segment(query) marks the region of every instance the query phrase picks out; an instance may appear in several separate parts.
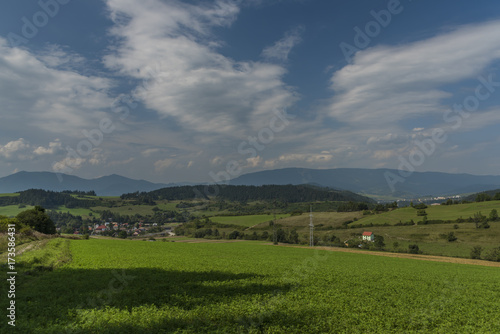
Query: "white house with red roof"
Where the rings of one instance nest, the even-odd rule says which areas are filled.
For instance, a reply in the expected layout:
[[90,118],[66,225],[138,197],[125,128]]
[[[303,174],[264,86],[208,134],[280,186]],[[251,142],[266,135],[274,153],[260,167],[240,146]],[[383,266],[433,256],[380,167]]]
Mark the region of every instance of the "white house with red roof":
[[362,240],[364,241],[368,241],[373,242],[374,240],[374,236],[373,232],[363,232],[362,236]]
[[102,233],[104,231],[108,230],[107,226],[105,225],[101,225],[99,226],[95,229],[95,233]]

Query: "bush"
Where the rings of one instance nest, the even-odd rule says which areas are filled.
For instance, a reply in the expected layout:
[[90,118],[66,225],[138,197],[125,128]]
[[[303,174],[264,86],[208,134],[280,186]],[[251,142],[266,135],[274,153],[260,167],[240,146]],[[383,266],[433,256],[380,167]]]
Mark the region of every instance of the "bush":
[[423,209],[419,210],[417,210],[417,216],[427,216],[427,214],[425,210]]
[[420,253],[419,246],[416,244],[413,244],[409,245],[409,253],[412,254],[418,254]]
[[448,237],[447,235],[447,239],[449,242],[453,242],[457,240],[457,238],[454,234],[454,232],[449,232]]
[[491,261],[500,262],[500,247],[498,247],[493,249],[486,255],[485,259],[489,261]]
[[476,246],[474,247],[473,247],[470,254],[470,258],[473,259],[479,259],[481,258],[482,248],[481,246]]

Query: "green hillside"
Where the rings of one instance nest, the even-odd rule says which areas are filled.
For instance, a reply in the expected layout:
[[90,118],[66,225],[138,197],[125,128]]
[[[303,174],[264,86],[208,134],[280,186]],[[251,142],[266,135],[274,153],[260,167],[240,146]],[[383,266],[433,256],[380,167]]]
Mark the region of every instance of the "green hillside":
[[[474,216],[475,213],[479,212],[487,216],[491,210],[495,209],[500,213],[500,201],[490,201],[486,202],[470,203],[466,204],[450,205],[429,206],[426,210],[428,220],[455,220],[459,218],[465,219]],[[383,224],[387,223],[393,225],[402,222],[408,222],[412,220],[415,222],[421,221],[423,217],[421,216],[417,216],[417,210],[411,207],[407,207],[388,212],[375,215],[366,216],[355,223],[358,224],[366,225],[375,224]]]
[[[238,216],[218,216],[210,217],[211,221],[218,223],[225,224],[238,225],[246,227],[250,227],[266,222],[272,221],[275,217],[273,215],[269,215],[260,215]],[[280,214],[281,215],[276,215],[276,219],[282,219],[290,215],[286,215]]]

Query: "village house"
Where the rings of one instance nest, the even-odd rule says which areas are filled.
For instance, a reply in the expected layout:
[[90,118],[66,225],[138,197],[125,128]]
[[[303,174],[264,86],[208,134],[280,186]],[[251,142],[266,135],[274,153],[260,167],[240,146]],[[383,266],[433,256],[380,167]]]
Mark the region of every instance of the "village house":
[[102,232],[107,230],[108,229],[105,225],[101,225],[99,226],[95,229],[95,233],[102,233]]
[[374,236],[373,232],[363,232],[362,236],[362,240],[364,241],[368,241],[373,242],[374,240]]

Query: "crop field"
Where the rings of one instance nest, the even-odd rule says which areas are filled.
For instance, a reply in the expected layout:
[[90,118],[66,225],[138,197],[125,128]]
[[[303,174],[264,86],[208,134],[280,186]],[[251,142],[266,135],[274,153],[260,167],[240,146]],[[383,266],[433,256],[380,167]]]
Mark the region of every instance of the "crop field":
[[[274,246],[256,242],[218,243],[193,243],[149,242],[121,240],[74,240],[61,242],[56,239],[48,242],[49,251],[42,249],[26,253],[19,258],[18,266],[40,265],[60,256],[65,264],[50,270],[19,276],[16,294],[17,317],[16,330],[25,333],[280,333],[331,333],[335,332],[372,333],[434,332],[449,333],[500,333],[500,286],[500,268],[433,262],[359,254]],[[1,321],[0,332],[5,329],[6,321]],[[71,253],[68,257],[67,244]],[[61,250],[61,256],[55,252]]]
[[[218,216],[210,217],[211,221],[218,223],[225,224],[240,225],[238,226],[251,227],[263,223],[271,221],[275,218],[273,215],[263,214],[265,215],[258,215],[236,216]],[[276,215],[276,219],[280,220],[290,216],[286,214],[280,214]],[[278,220],[278,225],[280,222]]]
[[[489,213],[493,208],[500,212],[500,201],[489,201],[487,202],[472,203],[446,206],[430,206],[425,210],[428,215],[427,220],[455,220],[458,218],[465,218],[473,217],[475,213],[480,212],[484,215],[488,216]],[[411,207],[407,207],[392,211],[375,215],[366,216],[355,223],[358,224],[369,225],[370,223],[377,224],[381,224],[388,223],[392,225],[401,222],[407,222],[413,219],[416,222],[421,221],[423,217],[417,215],[417,210]]]

